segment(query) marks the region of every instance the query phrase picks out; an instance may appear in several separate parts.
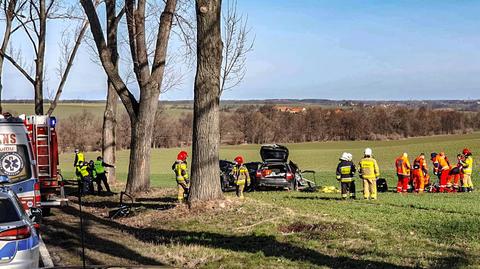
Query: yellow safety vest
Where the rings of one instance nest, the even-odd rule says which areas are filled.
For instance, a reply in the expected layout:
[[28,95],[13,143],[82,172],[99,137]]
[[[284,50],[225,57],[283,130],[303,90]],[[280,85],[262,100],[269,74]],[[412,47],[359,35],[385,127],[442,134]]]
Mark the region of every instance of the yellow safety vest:
[[380,176],[380,173],[378,165],[375,159],[371,158],[363,158],[359,163],[360,170],[360,174],[363,179],[374,180]]
[[81,166],[77,166],[76,168],[80,175],[83,177],[89,176],[89,173],[87,169],[88,167],[87,165],[83,165]]
[[235,184],[238,185],[245,185],[245,184],[249,185],[250,183],[250,178],[248,170],[245,166],[241,165],[240,167],[236,166],[233,167],[232,173],[235,179]]
[[182,161],[178,161],[178,159],[175,163],[174,167],[174,171],[176,176],[176,181],[179,182],[183,182],[189,178],[187,168],[187,163]]
[[84,154],[81,152],[80,152],[76,154],[76,158],[77,162],[76,164],[77,166],[80,162],[84,162],[85,160]]
[[464,174],[471,175],[472,175],[473,169],[473,160],[472,156],[468,156],[462,164],[463,166],[463,170]]

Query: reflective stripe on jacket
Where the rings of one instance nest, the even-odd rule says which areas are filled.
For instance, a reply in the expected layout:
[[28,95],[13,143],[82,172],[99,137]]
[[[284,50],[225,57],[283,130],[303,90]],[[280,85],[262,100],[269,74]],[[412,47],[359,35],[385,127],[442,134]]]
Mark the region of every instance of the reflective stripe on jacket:
[[381,175],[380,174],[380,173],[378,165],[375,159],[368,157],[362,159],[359,163],[359,169],[360,167],[359,175],[360,173],[362,179],[374,180]]
[[177,182],[182,182],[189,179],[187,168],[187,163],[183,161],[179,160],[177,160],[174,164],[174,166],[173,166],[176,177]]
[[349,161],[342,160],[338,165],[336,170],[336,174],[337,180],[341,180],[343,182],[353,181],[352,180],[356,171],[356,168],[353,162]]
[[250,183],[250,178],[248,170],[244,165],[239,166],[235,165],[232,170],[232,174],[235,179],[235,184],[240,185],[249,185]]

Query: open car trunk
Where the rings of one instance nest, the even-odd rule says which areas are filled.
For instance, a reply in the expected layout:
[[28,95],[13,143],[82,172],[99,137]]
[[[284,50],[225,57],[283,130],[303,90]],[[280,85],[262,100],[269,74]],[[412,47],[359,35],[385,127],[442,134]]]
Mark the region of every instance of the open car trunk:
[[272,144],[270,145],[263,145],[260,150],[260,154],[263,162],[281,162],[286,163],[288,159],[289,155],[289,153],[288,149],[284,146],[276,144]]
[[269,164],[262,167],[262,176],[267,179],[282,178],[286,178],[287,172],[287,166],[284,164],[278,163],[280,164]]

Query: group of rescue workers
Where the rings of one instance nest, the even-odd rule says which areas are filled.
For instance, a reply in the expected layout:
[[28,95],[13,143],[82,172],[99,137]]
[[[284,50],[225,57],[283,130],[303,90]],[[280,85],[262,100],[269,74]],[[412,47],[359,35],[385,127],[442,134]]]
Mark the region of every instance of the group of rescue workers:
[[[472,152],[466,148],[457,156],[457,162],[455,166],[451,164],[444,152],[436,153],[431,153],[431,159],[433,166],[433,174],[437,176],[439,180],[438,184],[431,183],[424,152],[414,159],[413,167],[408,158],[408,154],[404,153],[395,160],[395,166],[398,179],[396,191],[403,194],[410,190],[417,193],[430,192],[473,192],[472,176],[473,168],[473,161]],[[107,180],[105,168],[113,166],[104,162],[101,156],[98,156],[96,161],[91,160],[87,163],[83,153],[76,149],[74,165],[76,169],[76,173],[82,194],[94,194],[93,182],[97,182],[97,193],[100,194],[103,190],[101,183],[103,182],[108,193],[112,193]],[[363,157],[358,164],[358,174],[363,184],[363,198],[377,200],[377,182],[380,176],[380,170],[377,162],[373,155],[372,149],[366,147]],[[355,175],[357,171],[357,167],[354,163],[352,153],[344,152],[341,156],[336,171],[336,178],[340,182],[342,198],[356,199]],[[188,155],[187,151],[182,151],[177,154],[177,159],[172,166],[176,178],[178,193],[178,201],[182,202],[188,197],[190,186],[187,161]],[[249,172],[242,156],[237,156],[234,160],[234,165],[230,175],[234,180],[236,187],[236,195],[243,200],[244,188],[250,184]]]
[[438,186],[432,185],[430,181],[425,154],[421,154],[415,159],[412,167],[409,161],[407,152],[396,159],[395,164],[398,177],[397,192],[407,192],[409,183],[413,181],[414,191],[420,193],[425,192],[425,186],[430,185],[435,188],[430,191],[437,192],[469,192],[473,191],[472,175],[473,169],[473,161],[472,152],[466,147],[461,153],[457,155],[457,162],[455,165],[450,162],[444,152],[436,153],[431,153],[430,157],[433,165],[433,174],[437,176],[439,180]]
[[77,149],[75,149],[75,156],[74,163],[75,171],[79,185],[79,191],[81,195],[90,194],[95,194],[94,185],[94,181],[97,185],[97,194],[99,195],[103,192],[102,181],[106,188],[107,194],[112,194],[111,190],[107,180],[105,167],[115,167],[111,165],[104,162],[101,156],[98,156],[96,160],[85,161],[85,155]]
[[[439,180],[438,185],[430,181],[430,177],[424,153],[421,153],[414,161],[412,167],[408,158],[408,154],[404,153],[394,161],[398,180],[396,191],[399,193],[405,193],[409,191],[409,185],[412,192],[421,193],[427,190],[430,192],[469,192],[473,191],[472,175],[473,169],[473,160],[472,153],[467,147],[461,153],[457,155],[457,164],[453,166],[450,162],[444,152],[436,153],[431,153],[431,159],[433,166],[433,174],[437,176]],[[377,181],[380,176],[380,171],[377,162],[373,157],[371,148],[367,148],[364,152],[364,158],[360,160],[358,165],[359,175],[363,182],[363,194],[365,199],[377,199]],[[354,177],[357,169],[353,161],[353,155],[349,153],[345,152],[341,155],[336,171],[337,180],[340,182],[342,198],[346,199],[349,197],[355,200],[355,181]]]
[[[177,159],[172,166],[172,170],[174,171],[176,178],[178,193],[177,197],[179,202],[183,202],[188,197],[190,185],[187,162],[188,152],[182,151],[177,154]],[[241,156],[237,156],[234,160],[234,165],[230,176],[234,177],[234,182],[236,186],[236,194],[239,198],[243,199],[244,197],[243,193],[246,185],[247,187],[250,183],[250,179],[249,172],[247,168],[244,164],[244,158]]]

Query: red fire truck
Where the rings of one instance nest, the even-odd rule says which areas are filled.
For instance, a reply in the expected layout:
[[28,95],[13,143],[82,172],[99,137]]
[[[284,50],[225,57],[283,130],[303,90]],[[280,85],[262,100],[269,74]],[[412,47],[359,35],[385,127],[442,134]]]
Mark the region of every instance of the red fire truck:
[[14,117],[7,113],[0,116],[0,175],[4,175],[9,177],[9,182],[8,186],[17,194],[25,210],[41,207],[43,212],[48,214],[52,206],[59,206],[66,205],[68,200],[65,197],[63,189],[63,183],[58,166],[59,162],[58,157],[58,150],[57,137],[55,129],[56,121],[55,117],[39,115]]
[[35,157],[36,165],[36,170],[40,187],[41,203],[42,211],[48,214],[51,207],[67,205],[65,204],[69,201],[65,197],[62,177],[58,168],[59,162],[59,158],[57,138],[57,134],[55,129],[57,121],[55,117],[44,115],[32,115],[30,116],[22,117],[28,133],[28,137],[32,146],[33,156]]

